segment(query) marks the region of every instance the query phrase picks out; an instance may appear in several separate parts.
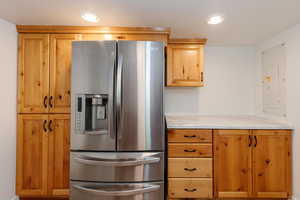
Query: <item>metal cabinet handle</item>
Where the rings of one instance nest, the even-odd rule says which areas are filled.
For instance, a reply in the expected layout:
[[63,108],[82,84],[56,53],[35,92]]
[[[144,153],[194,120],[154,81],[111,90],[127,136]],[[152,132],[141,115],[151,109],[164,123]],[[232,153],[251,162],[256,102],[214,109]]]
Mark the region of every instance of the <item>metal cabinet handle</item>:
[[[109,191],[104,190],[94,189],[87,188],[83,186],[75,185],[72,186],[72,187],[78,190],[80,190],[84,192],[92,193],[92,194],[100,196],[132,196],[151,192],[156,191],[160,189],[160,186],[158,185],[150,185],[146,187],[140,189],[124,190],[118,191],[116,187],[116,191],[112,191],[108,190]],[[95,188],[97,188],[97,185],[95,185]]]
[[185,171],[191,171],[189,172],[195,171],[198,169],[196,168],[184,168]]
[[184,135],[185,138],[195,138],[197,136],[195,135]]
[[252,143],[252,138],[249,134],[249,145],[247,146],[251,147]]
[[48,124],[48,128],[51,133],[53,131],[52,126],[52,120],[50,120]]
[[44,120],[43,127],[44,132],[47,132],[47,130],[46,126],[47,120]]
[[149,164],[156,163],[160,162],[160,158],[152,157],[147,157],[143,159],[132,160],[128,161],[114,161],[101,158],[94,157],[90,157],[90,156],[88,157],[78,157],[74,158],[77,162],[88,165],[98,165],[110,167],[117,167],[136,166]]
[[189,150],[185,149],[184,152],[196,152],[196,149]]
[[190,189],[185,188],[184,190],[187,192],[194,192],[198,190],[196,188]]
[[257,145],[257,136],[254,136],[255,142],[254,147],[258,146]]
[[204,76],[202,71],[201,74],[201,82],[203,82]]
[[50,96],[49,101],[49,105],[51,109],[53,106],[52,102],[53,96]]
[[47,102],[46,102],[48,98],[48,96],[45,96],[43,100],[44,107],[47,108]]

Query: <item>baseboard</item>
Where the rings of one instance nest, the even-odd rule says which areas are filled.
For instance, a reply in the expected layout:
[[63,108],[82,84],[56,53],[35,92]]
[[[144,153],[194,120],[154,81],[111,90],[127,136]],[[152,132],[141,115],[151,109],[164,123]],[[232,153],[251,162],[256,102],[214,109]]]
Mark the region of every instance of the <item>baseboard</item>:
[[11,200],[19,200],[19,197],[18,196],[14,196]]
[[298,200],[300,199],[296,196],[293,196],[292,195],[291,200]]

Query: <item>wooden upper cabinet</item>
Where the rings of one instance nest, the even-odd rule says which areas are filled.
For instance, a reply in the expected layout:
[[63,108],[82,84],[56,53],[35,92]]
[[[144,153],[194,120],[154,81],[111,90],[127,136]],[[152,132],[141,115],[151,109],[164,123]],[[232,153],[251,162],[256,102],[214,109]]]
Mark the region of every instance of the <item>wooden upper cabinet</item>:
[[256,130],[253,135],[255,140],[253,151],[253,158],[254,162],[253,165],[254,197],[261,198],[287,198],[291,196],[291,136],[290,131]]
[[214,168],[215,186],[214,186],[216,198],[245,198],[250,197],[252,192],[251,154],[250,139],[249,141],[250,131],[248,130],[214,130]]
[[69,158],[70,150],[69,152],[70,146],[70,115],[64,114],[57,114],[53,115],[49,115],[49,158],[48,163],[49,169],[48,176],[49,182],[48,180],[49,195],[54,196],[68,196],[69,192]]
[[202,39],[195,40],[173,39],[169,41],[167,48],[167,71],[166,69],[167,77],[167,86],[183,86],[198,87],[203,86],[204,80],[203,66],[204,52],[203,54],[204,49],[204,45],[206,40]]
[[19,39],[19,45],[18,49],[19,53],[18,64],[18,113],[44,113],[48,112],[48,104],[47,106],[49,87],[49,34],[20,34]]
[[71,85],[71,76],[72,44],[72,40],[80,40],[81,35],[77,34],[52,34],[50,37],[50,83],[49,106],[49,113],[70,113],[70,101],[71,93],[70,95]]
[[48,115],[18,115],[18,123],[17,146],[17,170],[16,189],[17,195],[22,196],[42,196],[47,195],[47,186],[48,182],[47,177],[48,166],[47,162],[48,158],[48,142],[46,130],[46,124],[48,119]]
[[83,34],[82,36],[82,40],[123,40],[142,41],[159,41],[167,43],[168,39],[168,36],[166,35],[154,34],[128,34],[124,33],[122,34]]

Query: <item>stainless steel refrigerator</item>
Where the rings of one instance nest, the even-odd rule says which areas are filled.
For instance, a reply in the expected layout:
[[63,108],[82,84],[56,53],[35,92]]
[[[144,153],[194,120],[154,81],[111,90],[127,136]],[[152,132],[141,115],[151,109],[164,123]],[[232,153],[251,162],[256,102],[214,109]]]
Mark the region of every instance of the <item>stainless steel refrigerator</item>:
[[70,200],[164,200],[164,169],[165,163],[164,146],[164,123],[163,100],[164,76],[164,46],[162,42],[142,41],[74,41],[72,48],[71,133],[70,182],[71,191]]

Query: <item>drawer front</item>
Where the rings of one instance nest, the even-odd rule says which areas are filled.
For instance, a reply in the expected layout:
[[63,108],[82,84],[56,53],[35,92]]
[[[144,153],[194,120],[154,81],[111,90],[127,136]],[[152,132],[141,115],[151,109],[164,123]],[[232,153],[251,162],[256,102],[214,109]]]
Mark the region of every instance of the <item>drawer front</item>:
[[70,165],[70,176],[71,180],[78,180],[98,182],[128,182],[137,181],[141,182],[146,181],[164,180],[164,153],[159,152],[147,153],[135,152],[137,153],[117,152],[71,152]]
[[188,143],[186,142],[195,143],[211,143],[212,141],[212,130],[169,130],[168,133],[168,142],[183,142]]
[[168,189],[168,197],[171,198],[212,198],[213,196],[212,183],[212,179],[210,178],[169,178]]
[[164,182],[138,183],[105,183],[89,182],[71,181],[71,188],[70,199],[75,200],[164,200]]
[[212,157],[212,144],[203,144],[185,143],[169,143],[168,146],[168,157],[171,158],[177,158],[192,157],[196,158],[199,157]]
[[212,158],[169,158],[168,161],[168,177],[183,177],[181,178],[188,177],[195,177],[199,178],[201,177],[208,178],[212,177]]

